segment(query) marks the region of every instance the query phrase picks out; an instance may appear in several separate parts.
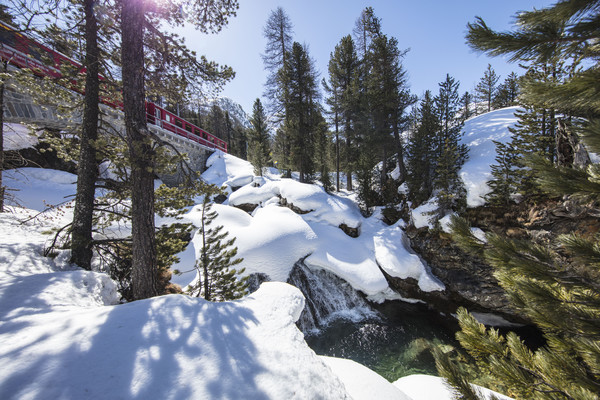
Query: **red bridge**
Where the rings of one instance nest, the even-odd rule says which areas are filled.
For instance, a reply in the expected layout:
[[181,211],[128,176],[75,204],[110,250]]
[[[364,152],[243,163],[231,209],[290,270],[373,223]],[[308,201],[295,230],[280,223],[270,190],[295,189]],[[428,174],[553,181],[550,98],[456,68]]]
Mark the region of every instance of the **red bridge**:
[[[85,68],[80,64],[65,55],[51,49],[19,32],[9,25],[0,22],[0,59],[20,68],[28,68],[38,75],[57,78],[62,76],[60,66],[64,64],[70,64],[81,72],[85,72]],[[207,147],[221,150],[227,153],[227,143],[221,139],[213,135],[184,119],[151,102],[146,101],[147,122]],[[122,111],[122,105],[108,99],[101,99],[102,103]]]

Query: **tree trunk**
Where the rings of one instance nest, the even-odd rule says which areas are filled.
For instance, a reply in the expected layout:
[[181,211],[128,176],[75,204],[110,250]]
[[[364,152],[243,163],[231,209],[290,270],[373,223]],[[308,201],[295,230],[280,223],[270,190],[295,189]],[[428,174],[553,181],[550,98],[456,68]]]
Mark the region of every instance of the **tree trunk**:
[[336,110],[335,120],[335,124],[336,152],[336,189],[338,193],[340,190],[340,156],[339,135],[339,124],[337,112]]
[[571,135],[563,119],[559,117],[558,122],[558,128],[556,136],[556,152],[557,164],[558,166],[571,167],[573,166],[574,156],[574,150],[572,146],[573,139],[569,139]]
[[351,142],[349,137],[349,123],[347,120],[346,125],[346,167],[347,191],[351,191],[353,187],[352,180],[352,167]]
[[99,96],[99,77],[97,34],[97,24],[93,8],[94,0],[84,0],[85,20],[86,57],[85,62],[86,69],[85,102],[78,168],[77,190],[71,234],[71,262],[87,270],[91,270],[93,213],[95,196],[95,185],[98,175],[95,144],[98,136]]
[[132,285],[134,299],[142,299],[157,295],[157,261],[155,237],[154,210],[154,153],[150,136],[147,129],[145,113],[144,64],[143,38],[145,17],[144,3],[136,0],[122,0],[122,67],[123,95],[126,133],[131,163],[132,220]]
[[397,164],[399,169],[400,175],[399,181],[403,183],[406,179],[407,174],[406,167],[404,162],[403,153],[403,148],[402,141],[400,136],[398,120],[395,119],[393,124],[394,138],[396,145],[397,160]]
[[[3,127],[4,119],[4,98],[5,84],[3,78],[0,82],[0,212],[4,212],[5,188],[3,184],[3,179],[4,163],[5,157],[3,148],[4,136],[4,131]],[[7,61],[3,61],[3,72],[7,72],[8,65]]]

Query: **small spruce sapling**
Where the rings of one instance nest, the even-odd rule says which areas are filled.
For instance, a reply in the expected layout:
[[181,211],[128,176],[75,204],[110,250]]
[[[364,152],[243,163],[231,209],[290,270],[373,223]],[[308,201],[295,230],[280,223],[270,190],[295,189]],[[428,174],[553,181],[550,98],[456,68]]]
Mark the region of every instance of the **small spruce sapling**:
[[214,227],[213,225],[218,213],[212,209],[212,197],[221,194],[221,190],[211,184],[206,190],[206,194],[201,205],[202,222],[198,232],[202,239],[202,248],[195,266],[198,272],[198,278],[195,285],[191,288],[190,293],[211,301],[223,301],[239,299],[247,293],[248,282],[246,277],[242,278],[238,276],[243,273],[245,269],[238,270],[231,268],[243,261],[243,258],[236,258],[238,248],[234,246],[235,238],[228,239],[228,232],[222,230],[225,228],[221,225]]

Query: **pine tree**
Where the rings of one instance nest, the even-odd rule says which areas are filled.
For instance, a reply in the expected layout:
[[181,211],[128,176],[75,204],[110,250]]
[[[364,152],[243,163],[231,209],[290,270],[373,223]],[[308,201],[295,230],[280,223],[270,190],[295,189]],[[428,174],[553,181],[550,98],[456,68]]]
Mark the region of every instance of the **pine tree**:
[[252,127],[249,131],[249,157],[255,169],[255,174],[262,176],[264,167],[268,166],[270,159],[270,143],[267,123],[267,119],[265,111],[259,98],[254,101],[252,118],[250,120]]
[[[288,62],[288,56],[292,49],[293,26],[289,17],[282,8],[278,6],[276,10],[272,11],[265,25],[263,32],[267,42],[263,60],[265,68],[269,73],[267,78],[265,95],[269,101],[268,105],[277,122],[283,125],[287,123],[289,91],[288,83],[283,78],[283,71]],[[276,130],[275,151],[278,161],[278,168],[286,170],[286,177],[291,178],[292,165],[291,160],[291,147],[292,141],[288,136],[288,132],[286,126],[281,126]]]
[[[372,161],[378,161],[382,163],[381,173],[379,179],[380,188],[385,185],[387,177],[387,159],[393,153],[389,150],[397,145],[393,140],[394,131],[393,127],[398,125],[399,114],[403,114],[404,109],[400,109],[400,92],[404,89],[406,84],[405,73],[400,62],[401,53],[398,47],[398,41],[394,38],[389,38],[385,35],[380,35],[372,41],[368,55],[368,61],[369,68],[366,82],[369,105],[373,129],[372,133],[366,137],[363,146],[372,147],[372,152],[378,156]],[[404,167],[404,160],[398,159],[399,163]],[[363,147],[363,151],[369,150]]]
[[436,213],[442,218],[446,213],[452,210],[458,211],[466,206],[466,191],[459,176],[459,171],[468,158],[468,149],[464,144],[460,144],[464,122],[459,113],[460,105],[458,93],[459,83],[448,74],[445,80],[439,84],[439,92],[434,101],[441,129],[436,134],[433,150],[433,156],[435,161],[433,185],[434,194],[438,197],[438,209]]
[[83,120],[80,142],[79,158],[77,176],[77,189],[71,233],[71,261],[85,269],[91,270],[93,217],[96,183],[99,174],[95,143],[98,137],[100,94],[99,66],[98,25],[95,14],[93,0],[84,0],[86,53],[84,65],[86,69]]
[[517,168],[516,160],[518,156],[515,151],[511,143],[502,143],[497,141],[493,141],[496,148],[496,164],[491,166],[491,173],[493,178],[487,183],[491,191],[484,197],[488,203],[505,207],[511,204],[511,196],[517,193],[518,189],[517,185],[519,177],[519,172]]
[[330,174],[330,159],[329,152],[331,145],[330,133],[327,128],[327,124],[321,113],[315,113],[314,118],[316,119],[315,126],[315,160],[316,168],[319,173],[319,179],[325,191],[329,193],[333,189]]
[[473,115],[473,110],[471,110],[471,107],[473,99],[472,95],[467,90],[460,99],[460,102],[462,106],[462,119],[466,121],[468,119]]
[[437,159],[434,154],[435,140],[436,136],[440,129],[440,123],[434,107],[434,102],[430,91],[426,91],[414,118],[416,118],[415,127],[412,131],[408,141],[407,150],[408,150],[407,161],[408,172],[406,181],[409,189],[409,199],[417,206],[430,198],[433,192],[433,183],[434,173],[437,163]]
[[374,9],[371,7],[366,7],[356,21],[353,31],[358,50],[361,54],[363,60],[366,59],[370,47],[373,40],[381,34],[381,19],[375,16]]
[[534,181],[534,171],[525,166],[525,160],[532,155],[542,157],[550,162],[554,162],[555,156],[555,138],[554,136],[556,121],[551,119],[547,110],[541,110],[531,106],[518,110],[514,113],[518,120],[514,127],[508,127],[512,135],[511,147],[516,154],[515,163],[517,168],[516,173],[516,186],[519,193],[528,197],[533,197],[542,194]]
[[208,188],[201,206],[201,213],[202,221],[198,231],[202,239],[202,248],[200,252],[200,257],[196,264],[196,268],[198,272],[198,278],[190,293],[210,301],[223,301],[239,299],[247,293],[247,278],[239,278],[238,275],[243,274],[244,268],[238,271],[231,268],[242,262],[242,258],[235,258],[237,254],[237,247],[234,247],[235,238],[228,239],[228,232],[222,230],[225,228],[221,225],[213,227],[214,221],[218,215],[216,211],[212,210],[212,197],[220,192],[215,186]]
[[278,7],[271,12],[263,30],[263,34],[267,41],[265,52],[262,56],[264,65],[269,74],[265,85],[266,89],[265,95],[270,102],[269,106],[272,110],[274,114],[284,116],[286,111],[287,88],[284,82],[280,80],[280,71],[284,66],[286,62],[288,53],[292,50],[293,26],[289,16],[285,12],[282,7]]
[[[494,267],[496,277],[514,306],[538,326],[544,333],[547,344],[532,352],[513,332],[504,336],[493,330],[487,330],[464,310],[459,312],[461,331],[458,336],[461,343],[474,357],[482,372],[494,377],[499,388],[513,397],[527,399],[595,399],[600,391],[600,348],[598,344],[600,333],[600,304],[598,278],[599,243],[597,235],[569,234],[560,236],[549,245],[488,234],[486,244],[477,241],[471,234],[466,221],[454,220],[455,237],[460,245],[482,257]],[[597,94],[600,89],[599,49],[593,45],[600,37],[600,1],[559,1],[548,8],[521,13],[517,17],[517,29],[513,32],[497,33],[488,28],[481,18],[469,26],[468,42],[475,48],[492,55],[509,54],[514,61],[534,61],[542,65],[552,58],[584,57],[589,63],[563,82],[528,82],[522,89],[524,98],[532,104],[543,105],[579,117],[587,116],[577,130],[585,135],[586,144],[594,151],[600,150],[600,102]],[[563,166],[558,167],[538,156],[528,162],[540,187],[551,196],[569,196],[595,202],[600,198],[600,188],[597,182],[600,170],[597,164],[581,169]],[[441,356],[442,374],[452,377],[458,377],[458,369]],[[561,37],[540,35],[548,31],[549,23],[563,26]]]
[[308,49],[295,41],[281,74],[281,79],[288,88],[289,92],[284,127],[284,131],[289,138],[291,151],[290,156],[292,165],[300,173],[300,182],[309,182],[314,172],[314,137],[317,124],[315,114],[319,112],[318,106],[319,95],[314,64],[308,53]]
[[[326,100],[334,117],[336,135],[335,139],[336,147],[336,168],[338,170],[337,187],[339,191],[339,173],[341,152],[344,156],[344,170],[346,174],[346,186],[349,191],[353,189],[352,175],[356,168],[356,122],[359,111],[358,88],[358,80],[360,64],[352,37],[349,35],[342,38],[331,55],[328,68],[329,74],[329,83],[324,85],[326,92],[331,95]],[[344,148],[340,149],[341,139],[338,134],[340,132],[344,140]]]
[[475,90],[476,96],[479,101],[485,102],[487,108],[487,112],[491,111],[492,103],[496,93],[497,89],[497,83],[500,77],[497,75],[491,65],[492,64],[488,64],[486,71],[485,70],[484,75],[480,80],[476,86]]
[[519,92],[519,79],[518,75],[514,72],[508,75],[508,76],[503,83],[498,86],[496,94],[492,102],[492,106],[497,109],[516,105]]
[[[156,261],[157,262],[154,220],[154,177],[155,153],[146,123],[145,106],[145,87],[144,76],[139,72],[145,70],[144,61],[144,30],[157,24],[147,24],[148,5],[134,0],[123,0],[121,7],[121,24],[122,38],[121,55],[124,111],[126,134],[131,161],[132,209],[132,276],[134,296],[137,300],[157,295]],[[182,4],[180,9],[167,3],[152,10],[152,14],[174,25],[183,24],[183,15],[197,28],[205,32],[217,32],[227,23],[230,16],[235,15],[238,5],[237,0],[221,0],[208,2],[201,1]],[[212,64],[213,79],[218,82],[230,78],[232,74],[218,74]]]

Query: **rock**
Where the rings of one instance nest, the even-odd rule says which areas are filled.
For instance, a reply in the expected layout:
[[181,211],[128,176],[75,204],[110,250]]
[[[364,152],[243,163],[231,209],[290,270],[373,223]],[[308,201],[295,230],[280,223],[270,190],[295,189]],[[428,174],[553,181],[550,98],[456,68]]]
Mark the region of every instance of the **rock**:
[[342,223],[339,227],[341,230],[349,236],[355,238],[359,237],[359,227],[353,228],[354,227],[350,227],[344,223]]
[[298,214],[306,214],[311,212],[315,210],[303,210],[295,206],[294,205],[293,203],[289,203],[286,198],[280,197],[279,205],[289,208],[293,211]]
[[238,208],[250,214],[259,206],[256,204],[245,203],[243,204],[235,205],[234,207]]
[[475,257],[465,253],[454,244],[446,235],[424,229],[417,230],[413,228],[407,233],[411,240],[411,247],[427,262],[433,274],[443,282],[446,287],[445,291],[424,292],[419,289],[417,281],[411,278],[405,279],[395,278],[385,274],[390,286],[404,297],[422,300],[437,310],[444,313],[455,313],[457,308],[461,306],[465,307],[472,311],[491,312],[502,315],[508,320],[521,323],[526,322],[511,306],[504,290],[500,287],[492,273],[491,267]]

